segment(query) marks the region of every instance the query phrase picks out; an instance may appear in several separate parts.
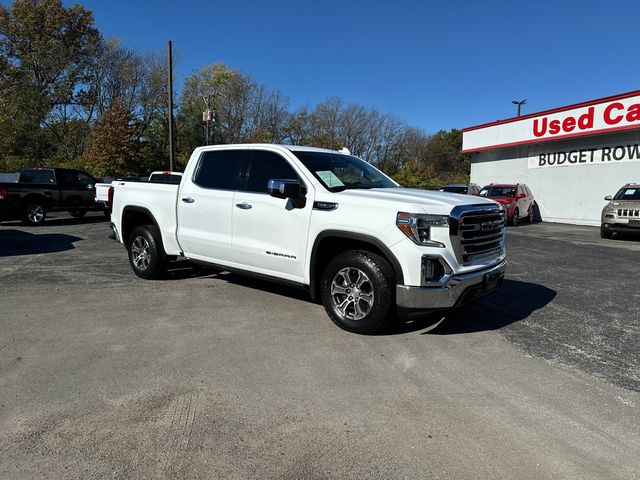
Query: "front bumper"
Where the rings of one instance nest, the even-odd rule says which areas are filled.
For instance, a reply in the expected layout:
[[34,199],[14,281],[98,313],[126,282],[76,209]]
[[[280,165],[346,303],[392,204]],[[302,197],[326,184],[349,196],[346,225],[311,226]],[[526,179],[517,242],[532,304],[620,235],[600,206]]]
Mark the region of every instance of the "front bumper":
[[503,281],[506,268],[506,260],[503,261],[489,268],[469,273],[452,276],[444,286],[434,287],[418,287],[402,285],[396,285],[396,305],[401,310],[433,310],[454,308],[468,301],[486,294],[498,287]]
[[602,228],[607,231],[623,233],[628,232],[640,232],[640,220],[631,220],[627,222],[602,223]]

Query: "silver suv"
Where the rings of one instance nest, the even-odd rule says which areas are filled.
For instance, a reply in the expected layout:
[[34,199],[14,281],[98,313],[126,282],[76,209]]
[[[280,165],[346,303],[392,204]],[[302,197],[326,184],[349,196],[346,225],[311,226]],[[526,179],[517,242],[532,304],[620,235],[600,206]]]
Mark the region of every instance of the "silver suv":
[[611,238],[614,232],[640,232],[640,184],[636,183],[630,183],[623,186],[613,197],[609,195],[603,198],[610,202],[602,209],[601,220],[601,238]]

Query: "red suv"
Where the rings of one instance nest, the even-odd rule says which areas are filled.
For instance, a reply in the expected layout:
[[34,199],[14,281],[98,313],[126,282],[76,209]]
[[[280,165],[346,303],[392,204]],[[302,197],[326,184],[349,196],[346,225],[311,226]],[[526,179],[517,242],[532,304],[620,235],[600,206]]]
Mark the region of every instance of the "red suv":
[[524,184],[491,184],[482,188],[478,196],[489,198],[498,202],[503,205],[506,211],[507,218],[509,225],[517,225],[522,218],[531,223],[533,219],[534,199],[532,194],[528,187]]

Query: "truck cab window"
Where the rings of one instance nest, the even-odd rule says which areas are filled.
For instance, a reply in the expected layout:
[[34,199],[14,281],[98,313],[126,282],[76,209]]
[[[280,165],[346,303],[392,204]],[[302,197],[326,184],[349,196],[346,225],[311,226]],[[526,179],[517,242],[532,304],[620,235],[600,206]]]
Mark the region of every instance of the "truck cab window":
[[221,150],[204,152],[201,157],[193,179],[194,183],[203,188],[227,190],[235,190],[239,182],[239,176],[241,168],[241,163],[244,157],[244,151],[240,150]]
[[239,187],[240,190],[252,192],[263,193],[267,193],[267,187],[269,179],[288,179],[295,180],[300,178],[293,168],[284,157],[274,152],[257,150],[252,152],[251,161],[248,167],[246,182],[244,186]]

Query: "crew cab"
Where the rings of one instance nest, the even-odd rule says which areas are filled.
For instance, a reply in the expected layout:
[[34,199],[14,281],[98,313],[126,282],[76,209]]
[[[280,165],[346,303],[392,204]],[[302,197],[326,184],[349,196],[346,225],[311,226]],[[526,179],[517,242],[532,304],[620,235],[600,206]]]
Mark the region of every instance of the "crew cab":
[[83,217],[87,211],[97,209],[94,199],[96,179],[88,173],[79,170],[58,168],[35,168],[23,170],[17,183],[0,183],[0,221],[22,219],[23,223],[36,226],[44,223],[48,211],[68,211],[72,216]]
[[199,263],[295,285],[308,290],[312,298],[321,300],[330,318],[343,329],[361,333],[375,333],[388,328],[398,312],[405,317],[441,309],[452,308],[495,289],[504,279],[506,256],[504,244],[504,210],[497,202],[482,198],[404,188],[365,161],[351,154],[316,148],[258,144],[199,147],[192,153],[179,185],[114,181],[111,236],[125,245],[133,272],[143,279],[162,277],[170,261],[180,257]]
[[508,224],[516,226],[522,219],[532,224],[534,211],[534,197],[527,185],[523,184],[491,184],[481,188],[478,196],[492,199],[504,206]]

